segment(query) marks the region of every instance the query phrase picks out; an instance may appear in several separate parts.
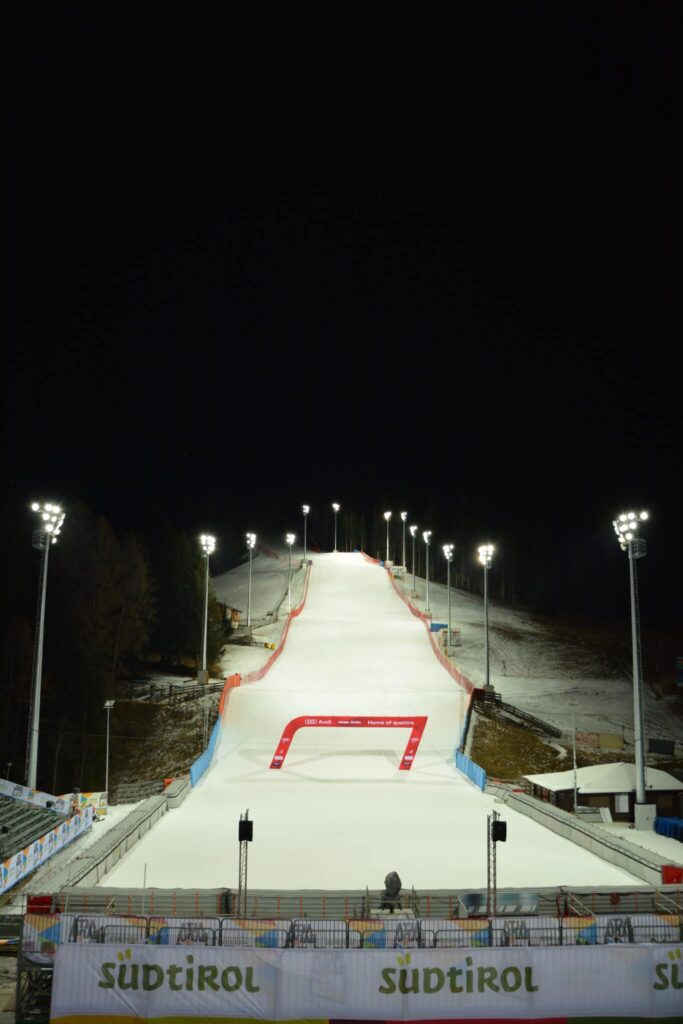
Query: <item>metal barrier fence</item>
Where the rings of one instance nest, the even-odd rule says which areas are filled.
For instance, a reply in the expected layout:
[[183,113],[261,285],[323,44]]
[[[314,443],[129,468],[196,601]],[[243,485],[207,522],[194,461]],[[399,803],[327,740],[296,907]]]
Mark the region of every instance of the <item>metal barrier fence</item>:
[[124,918],[72,916],[65,915],[37,920],[30,915],[25,919],[22,940],[22,956],[40,963],[51,962],[58,945],[65,943],[148,945],[187,945],[253,948],[330,949],[407,949],[499,947],[536,947],[652,943],[679,943],[683,941],[683,914],[645,914],[641,915],[591,915],[571,917],[435,919],[390,918],[342,921],[307,919],[258,921],[229,918]]

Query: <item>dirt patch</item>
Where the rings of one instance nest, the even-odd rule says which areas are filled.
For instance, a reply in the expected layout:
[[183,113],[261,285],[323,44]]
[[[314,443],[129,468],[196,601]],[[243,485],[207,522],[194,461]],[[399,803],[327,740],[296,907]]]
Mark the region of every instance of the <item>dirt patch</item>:
[[204,702],[209,706],[208,729],[212,728],[216,718],[220,694],[216,693],[179,705],[154,705],[141,702],[118,701],[112,712],[110,755],[110,787],[113,791],[118,784],[141,782],[152,782],[188,774],[190,767],[204,750],[205,723]]
[[566,770],[571,764],[571,760],[552,745],[550,739],[546,741],[527,727],[490,713],[473,712],[470,757],[486,771],[488,777],[519,783],[524,775]]

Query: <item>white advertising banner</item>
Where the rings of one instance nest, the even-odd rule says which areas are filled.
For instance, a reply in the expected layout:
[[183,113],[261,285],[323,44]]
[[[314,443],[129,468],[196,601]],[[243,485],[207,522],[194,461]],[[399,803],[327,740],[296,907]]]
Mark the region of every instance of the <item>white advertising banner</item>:
[[471,1019],[502,1017],[507,1020],[525,1020],[542,1017],[645,1017],[678,1019],[683,1005],[683,960],[679,947],[664,945],[613,945],[594,947],[439,950],[263,950],[215,947],[96,945],[64,944],[57,950],[50,1020],[56,1024],[82,1024],[115,1019],[154,1021],[172,1017],[175,1024],[196,1019],[255,1018],[268,1021],[311,1019],[369,1019],[376,1021]]

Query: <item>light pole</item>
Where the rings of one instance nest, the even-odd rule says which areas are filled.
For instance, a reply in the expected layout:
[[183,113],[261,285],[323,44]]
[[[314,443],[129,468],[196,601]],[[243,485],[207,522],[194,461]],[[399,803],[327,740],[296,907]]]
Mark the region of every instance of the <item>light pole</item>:
[[111,710],[115,705],[115,700],[106,700],[103,706],[107,713],[106,751],[105,776],[105,790],[108,799],[109,787],[109,750],[110,728],[110,714]]
[[431,611],[429,605],[429,548],[431,540],[432,531],[428,530],[423,532],[423,538],[426,548],[426,605],[424,614],[431,617]]
[[205,595],[203,617],[203,635],[202,658],[202,665],[199,682],[204,685],[208,684],[207,656],[208,612],[209,584],[209,562],[210,556],[215,549],[216,542],[214,536],[202,534],[200,538],[201,547],[205,556]]
[[400,516],[402,523],[402,564],[405,568],[406,564],[406,530],[407,512],[401,512]]
[[453,556],[454,544],[445,544],[443,547],[443,552],[447,562],[447,586],[448,608],[448,629],[446,649],[447,654],[451,643],[451,595],[450,576],[451,564]]
[[[613,524],[621,549],[628,552],[629,564],[633,674],[634,694],[634,740],[636,775],[636,805],[646,804],[645,795],[644,720],[643,715],[640,628],[636,561],[646,555],[646,541],[636,536],[640,523],[648,519],[648,512],[642,511],[638,513],[630,512],[620,514]],[[636,806],[636,829],[638,826],[638,810]]]
[[286,542],[289,548],[289,558],[288,581],[288,607],[291,612],[291,602],[291,566],[292,546],[296,538],[293,533],[288,533],[286,536]]
[[251,599],[252,577],[252,554],[256,541],[256,533],[247,533],[246,536],[249,555],[248,584],[247,620],[247,627],[251,627]]
[[411,525],[409,528],[412,540],[412,559],[413,581],[413,587],[411,597],[415,598],[417,596],[416,585],[416,567],[415,544],[415,540],[418,529],[418,525]]
[[332,503],[332,507],[334,514],[334,553],[338,552],[337,551],[337,516],[341,506],[337,503]]
[[491,566],[494,549],[492,543],[479,546],[478,550],[479,560],[484,569],[484,598],[485,620],[485,689],[490,690],[490,670],[489,647],[489,612],[488,589],[488,573]]
[[30,508],[40,516],[40,524],[33,534],[33,546],[42,552],[40,576],[40,602],[37,627],[37,636],[34,652],[34,662],[32,692],[32,706],[29,745],[27,755],[27,786],[32,789],[36,789],[42,673],[44,626],[49,552],[51,545],[57,542],[65,516],[59,505],[52,503],[41,504],[35,501]]
[[303,545],[304,553],[304,564],[308,563],[307,562],[307,517],[311,508],[307,505],[305,503],[302,507],[304,526],[304,541]]
[[390,558],[389,539],[389,523],[391,519],[392,515],[392,511],[388,511],[384,513],[384,517],[386,521],[386,561],[388,562]]

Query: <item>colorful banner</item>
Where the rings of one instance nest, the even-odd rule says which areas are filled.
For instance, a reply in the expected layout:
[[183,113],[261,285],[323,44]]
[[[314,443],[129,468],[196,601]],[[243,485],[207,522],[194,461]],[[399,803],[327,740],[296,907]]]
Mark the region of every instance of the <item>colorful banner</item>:
[[172,1017],[175,1024],[199,1018],[224,1020],[250,1018],[265,1020],[326,1019],[392,1021],[502,1018],[506,1020],[613,1016],[623,1020],[639,1016],[680,1019],[683,966],[680,947],[611,945],[596,947],[388,951],[250,949],[174,946],[133,947],[118,945],[62,945],[57,951],[50,1020],[55,1024],[82,1024],[117,1019],[153,1021]]
[[92,827],[93,817],[93,808],[89,805],[83,812],[65,820],[59,825],[11,857],[2,862],[0,869],[0,894],[7,891],[64,847]]
[[100,818],[106,816],[108,805],[108,795],[106,791],[94,792],[79,792],[76,793],[64,794],[59,797],[60,801],[66,804],[67,808],[83,810],[86,806],[92,806],[96,818]]
[[4,779],[0,779],[0,794],[7,796],[19,801],[41,807],[52,809],[64,815],[68,814],[71,806],[69,797],[59,797],[18,784]]
[[278,769],[282,767],[295,734],[299,729],[308,727],[341,728],[411,728],[411,733],[398,770],[410,770],[417,752],[427,720],[426,716],[403,717],[383,716],[300,716],[287,723],[269,768]]

